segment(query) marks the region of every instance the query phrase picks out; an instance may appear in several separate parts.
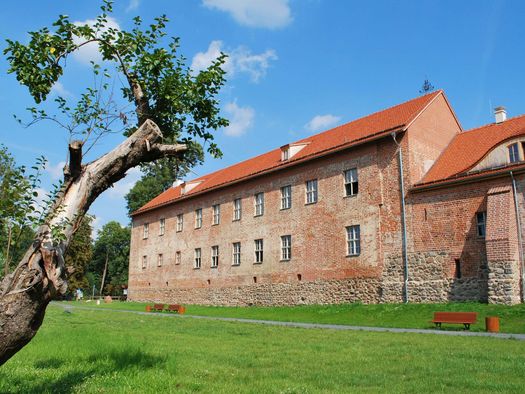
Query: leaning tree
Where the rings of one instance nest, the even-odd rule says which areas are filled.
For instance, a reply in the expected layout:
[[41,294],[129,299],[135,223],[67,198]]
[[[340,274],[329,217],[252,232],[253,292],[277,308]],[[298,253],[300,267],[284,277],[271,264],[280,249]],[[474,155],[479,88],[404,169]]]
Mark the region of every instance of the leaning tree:
[[[228,124],[227,120],[220,116],[217,96],[224,81],[224,73],[221,66],[226,56],[221,55],[210,67],[196,74],[186,66],[185,58],[178,54],[178,39],[166,37],[166,16],[157,17],[150,26],[144,26],[139,16],[133,19],[133,28],[128,31],[117,29],[111,19],[112,3],[106,0],[101,8],[101,15],[91,24],[72,23],[66,15],[60,15],[51,27],[31,32],[28,44],[8,40],[4,52],[10,64],[9,72],[14,73],[18,81],[27,87],[36,104],[30,109],[31,123],[48,119],[69,132],[69,158],[64,170],[64,179],[50,203],[46,214],[38,229],[36,237],[13,273],[4,279],[0,285],[0,366],[31,340],[41,325],[47,305],[52,299],[65,293],[67,268],[63,256],[74,233],[93,201],[103,192],[125,176],[127,170],[140,164],[170,157],[180,160],[192,156],[204,146],[210,154],[217,156],[221,152],[213,141],[213,131]],[[63,73],[69,57],[87,45],[97,45],[101,58],[101,66],[92,62],[95,85],[86,89],[76,104],[70,105],[61,97],[55,98],[56,114],[52,115],[43,109],[42,104]],[[82,162],[88,151],[102,138],[116,130],[123,131],[126,138],[112,150],[89,162]],[[119,100],[114,99],[116,87],[121,91]]]

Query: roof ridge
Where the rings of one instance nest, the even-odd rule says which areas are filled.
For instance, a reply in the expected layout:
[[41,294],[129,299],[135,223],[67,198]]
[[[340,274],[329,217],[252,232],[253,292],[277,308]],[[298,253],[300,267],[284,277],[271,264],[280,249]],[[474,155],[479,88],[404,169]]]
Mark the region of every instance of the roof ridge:
[[463,134],[468,133],[479,130],[485,128],[494,126],[498,126],[506,123],[512,121],[516,120],[520,118],[525,117],[525,114],[520,114],[507,119],[505,121],[498,123],[492,122],[494,123],[490,123],[476,127],[472,129],[461,131],[463,132],[458,133],[458,135],[462,135]]

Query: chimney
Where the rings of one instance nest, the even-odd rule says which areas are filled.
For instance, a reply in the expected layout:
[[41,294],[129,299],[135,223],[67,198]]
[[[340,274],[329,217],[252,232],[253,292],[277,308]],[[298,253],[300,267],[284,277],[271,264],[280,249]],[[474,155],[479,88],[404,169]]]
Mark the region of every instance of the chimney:
[[495,119],[496,124],[502,123],[502,122],[506,121],[507,117],[506,109],[504,107],[500,106],[494,109]]

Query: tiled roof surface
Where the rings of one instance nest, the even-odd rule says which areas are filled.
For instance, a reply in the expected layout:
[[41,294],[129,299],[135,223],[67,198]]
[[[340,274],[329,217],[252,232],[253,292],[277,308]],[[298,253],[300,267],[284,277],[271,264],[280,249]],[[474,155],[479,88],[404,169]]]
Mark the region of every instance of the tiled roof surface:
[[440,90],[367,116],[316,135],[311,136],[294,143],[309,143],[304,148],[286,162],[281,161],[281,152],[279,148],[191,181],[190,182],[202,181],[201,183],[183,196],[181,192],[181,186],[170,188],[133,213],[133,215],[174,202],[183,197],[187,197],[219,187],[282,167],[288,166],[292,163],[305,161],[339,149],[349,147],[364,141],[387,134],[392,130],[403,129],[436,97],[444,92]]
[[423,179],[420,185],[432,183],[463,175],[480,161],[495,147],[506,140],[525,134],[525,115],[521,115],[498,124],[491,124],[460,133],[454,138],[446,149],[431,168]]

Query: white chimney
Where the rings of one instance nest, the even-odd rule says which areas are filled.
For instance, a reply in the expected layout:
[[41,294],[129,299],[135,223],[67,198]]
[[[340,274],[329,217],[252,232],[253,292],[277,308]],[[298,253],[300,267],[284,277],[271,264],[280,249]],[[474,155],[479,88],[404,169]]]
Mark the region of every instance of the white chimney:
[[500,106],[494,109],[495,119],[496,124],[502,123],[502,122],[506,121],[507,117],[506,109],[504,107]]
[[184,182],[182,180],[176,179],[172,186],[175,188],[183,184]]

